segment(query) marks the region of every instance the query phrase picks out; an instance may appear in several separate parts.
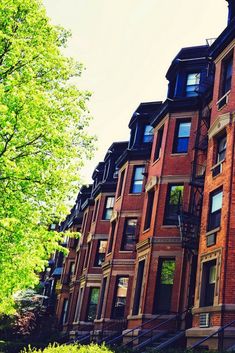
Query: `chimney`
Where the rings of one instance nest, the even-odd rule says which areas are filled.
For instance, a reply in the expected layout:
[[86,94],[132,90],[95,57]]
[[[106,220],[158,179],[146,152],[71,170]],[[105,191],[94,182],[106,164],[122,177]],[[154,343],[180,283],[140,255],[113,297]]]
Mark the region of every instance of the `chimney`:
[[226,0],[228,3],[228,26],[233,19],[234,17],[235,19],[235,0]]

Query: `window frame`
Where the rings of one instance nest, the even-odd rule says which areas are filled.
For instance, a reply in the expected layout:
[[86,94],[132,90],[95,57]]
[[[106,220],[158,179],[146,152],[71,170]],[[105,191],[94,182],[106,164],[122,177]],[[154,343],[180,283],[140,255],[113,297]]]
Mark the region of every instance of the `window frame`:
[[[99,239],[97,243],[96,252],[94,263],[94,267],[101,267],[103,263],[105,260],[105,258],[107,251],[108,240],[106,239]],[[101,247],[101,242],[106,242],[105,252],[101,252],[99,251]],[[103,258],[103,261],[100,259]]]
[[162,144],[163,140],[164,126],[165,125],[162,125],[157,132],[156,143],[155,149],[154,152],[154,162],[158,160],[161,156]]
[[[192,122],[190,118],[188,119],[176,119],[175,127],[175,131],[173,145],[173,149],[172,153],[175,154],[184,154],[188,153],[189,148],[189,144],[191,133]],[[189,133],[188,136],[179,136],[180,132],[180,125],[183,124],[187,124],[190,123]],[[183,150],[179,150],[183,148],[179,148],[179,141],[183,141],[181,140],[187,140],[187,148]]]
[[[104,206],[102,218],[102,220],[109,221],[111,219],[114,206],[115,198],[114,196],[106,196]],[[111,206],[112,207],[107,207],[107,206],[109,199],[112,199]],[[111,209],[111,214],[109,214],[109,213]]]
[[[143,165],[135,165],[133,169],[132,177],[131,181],[130,194],[141,194],[143,190],[143,186],[144,178],[143,172],[144,174],[145,166]],[[142,179],[137,179],[136,176],[137,172],[136,172],[138,169],[142,169],[142,173],[143,177],[140,178]],[[138,185],[141,185],[138,182],[142,181],[141,186],[141,190],[135,191],[134,188],[137,182],[137,184]]]
[[[134,217],[133,218],[129,217],[128,217],[126,218],[125,219],[124,226],[123,230],[121,246],[120,251],[133,251],[135,250],[135,246],[137,238],[137,234],[138,218]],[[130,221],[136,221],[134,232],[133,234],[131,233],[127,233],[128,226],[128,222]],[[129,240],[128,235],[133,237],[134,240],[132,244],[127,242],[128,238]],[[128,244],[134,245],[133,248],[134,249],[128,249]]]
[[[221,74],[219,90],[219,98],[221,98],[227,94],[231,89],[232,78],[233,62],[233,52],[231,52],[222,60],[221,65]],[[228,77],[227,78],[227,74],[229,71],[229,64],[231,64],[231,75]],[[230,81],[227,87],[228,80]]]
[[125,173],[126,169],[124,169],[120,172],[119,185],[118,183],[117,194],[117,198],[121,197],[122,196],[124,183]]
[[[184,183],[180,183],[172,184],[174,183],[169,183],[167,186],[167,191],[166,196],[165,207],[164,212],[163,225],[175,226],[178,225],[178,217],[177,213],[172,215],[170,211],[170,206],[171,206],[170,202],[171,194],[171,190],[173,187],[182,186],[183,188],[181,196],[181,199],[177,206],[179,208],[179,206],[182,206],[184,194]],[[176,206],[177,205],[172,204],[172,206]],[[174,213],[173,211],[172,213]],[[175,217],[175,221],[174,219]]]
[[[112,318],[115,319],[124,319],[125,315],[127,301],[128,295],[129,280],[129,276],[125,275],[118,275],[116,278],[115,288],[113,300],[112,311]],[[119,280],[122,278],[127,279],[127,285],[126,292],[126,296],[122,298],[126,298],[125,299],[125,304],[123,305],[116,305],[118,302],[117,297],[118,299],[117,293],[118,295],[118,288]],[[119,310],[115,308],[119,308],[117,307],[122,306],[122,307],[124,306],[123,315],[119,316],[115,315],[118,311]],[[119,297],[121,298],[123,297]]]
[[145,125],[144,125],[142,141],[144,143],[152,143],[154,136],[154,131],[153,127],[149,124]]
[[[198,92],[195,90],[200,87],[201,72],[188,72],[186,76],[185,89],[185,96],[188,97],[193,97],[198,96]],[[195,82],[196,83],[191,84],[187,83],[190,81],[189,78],[190,75],[194,75],[196,79]],[[194,88],[194,90],[188,90],[188,88]],[[198,79],[197,77],[198,74]]]
[[151,226],[151,222],[152,218],[153,207],[155,192],[153,188],[147,192],[147,204],[145,216],[144,227],[144,231],[148,230]]
[[[220,187],[219,188],[213,191],[209,194],[209,208],[207,226],[207,231],[212,231],[212,230],[220,227],[221,223],[222,208],[223,202],[223,189],[224,188]],[[221,197],[222,197],[221,202],[221,208],[217,209],[215,210],[217,211],[212,212],[213,206],[213,197],[218,196],[216,195],[222,194]],[[219,219],[219,223],[217,219],[217,217],[218,219],[218,215],[220,215]]]

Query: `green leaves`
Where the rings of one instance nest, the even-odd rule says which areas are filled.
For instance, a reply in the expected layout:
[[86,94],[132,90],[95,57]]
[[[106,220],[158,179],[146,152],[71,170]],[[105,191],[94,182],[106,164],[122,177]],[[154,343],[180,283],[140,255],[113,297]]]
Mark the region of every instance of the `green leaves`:
[[70,32],[51,25],[40,2],[36,0],[1,0],[0,5],[0,280],[1,284],[0,299],[0,313],[10,313],[13,308],[13,294],[17,291],[34,285],[38,280],[37,273],[43,269],[49,255],[57,247],[61,235],[48,231],[48,226],[54,218],[61,219],[67,212],[65,205],[77,189],[80,182],[79,171],[85,160],[92,155],[94,137],[90,137],[86,130],[90,119],[87,111],[86,102],[90,96],[89,92],[83,92],[71,83],[71,78],[81,76],[82,65],[62,55],[60,47],[65,46]]

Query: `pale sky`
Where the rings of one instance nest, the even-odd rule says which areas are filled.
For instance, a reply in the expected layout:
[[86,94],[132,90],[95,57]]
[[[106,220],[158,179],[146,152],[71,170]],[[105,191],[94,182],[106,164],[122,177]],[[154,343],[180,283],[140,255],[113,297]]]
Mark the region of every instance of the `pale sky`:
[[167,89],[167,82],[165,75],[170,63],[182,47],[206,44],[206,38],[216,38],[227,25],[227,2],[222,0],[84,0],[44,0],[47,12],[53,23],[71,30],[73,35],[66,50],[66,54],[73,57],[83,63],[86,68],[78,82],[78,88],[87,89],[93,93],[89,103],[89,109],[93,119],[89,130],[98,136],[97,149],[93,160],[87,162],[83,172],[84,182],[90,182],[92,173],[99,161],[102,161],[109,146],[115,141],[129,140],[129,134],[128,123],[137,106],[142,102],[165,100]]

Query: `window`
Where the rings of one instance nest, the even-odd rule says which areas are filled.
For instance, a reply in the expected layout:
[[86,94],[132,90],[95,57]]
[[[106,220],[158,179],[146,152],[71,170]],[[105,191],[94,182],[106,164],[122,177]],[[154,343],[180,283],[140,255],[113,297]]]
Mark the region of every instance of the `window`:
[[124,231],[122,241],[121,250],[132,251],[135,249],[136,239],[136,233],[137,223],[137,219],[127,219],[125,220]]
[[127,277],[119,277],[117,278],[116,287],[116,291],[114,299],[113,309],[112,313],[113,319],[123,319],[125,314],[126,300],[127,295],[128,283],[129,278]]
[[99,302],[98,308],[97,319],[100,319],[101,317],[103,307],[104,299],[107,283],[107,277],[104,277],[102,284],[100,297]]
[[232,75],[233,57],[234,56],[229,56],[229,57],[225,59],[222,63],[222,71],[220,92],[220,97],[224,96],[231,88]]
[[99,294],[99,288],[95,287],[91,287],[90,289],[88,305],[87,310],[86,320],[89,321],[94,321],[96,317],[97,306],[98,302]]
[[178,214],[180,207],[182,203],[183,194],[184,186],[182,185],[176,184],[178,185],[168,185],[167,195],[165,207],[164,222],[165,225],[177,225],[178,223]]
[[221,136],[223,137],[218,138],[217,143],[217,163],[218,163],[224,160],[225,159],[226,149],[226,143],[227,139],[226,136]]
[[101,200],[97,199],[95,203],[93,215],[92,222],[95,222],[97,217],[99,205],[99,201]]
[[74,318],[74,322],[78,322],[79,320],[80,313],[81,309],[81,305],[83,297],[83,288],[81,288],[77,296],[77,300],[75,312]]
[[220,189],[219,189],[210,194],[210,207],[208,223],[208,230],[212,230],[220,226],[221,217],[222,201],[223,191]]
[[116,221],[113,221],[111,224],[111,233],[109,238],[108,253],[111,253],[113,245],[114,236],[116,227]]
[[152,214],[153,207],[154,195],[154,190],[150,190],[152,191],[149,191],[147,195],[149,195],[146,197],[148,197],[146,213],[145,218],[144,230],[148,229],[149,227],[150,229]]
[[200,81],[200,73],[190,73],[187,75],[186,88],[186,96],[188,97],[197,96],[198,94],[199,85]]
[[216,260],[212,260],[204,263],[203,264],[201,287],[200,304],[201,307],[208,306],[212,306],[214,303],[214,294],[216,279]]
[[162,140],[163,136],[164,126],[163,126],[158,130],[157,137],[156,146],[154,156],[154,160],[157,160],[160,156],[162,144]]
[[110,220],[111,218],[114,205],[114,197],[106,197],[105,205],[104,210],[103,216],[103,220]]
[[121,196],[122,192],[124,179],[125,173],[125,169],[121,172],[120,177],[118,189],[117,198]]
[[173,153],[187,153],[188,151],[189,138],[190,136],[191,123],[190,121],[182,120],[178,120],[177,118],[176,127],[176,131],[174,140]]
[[153,127],[150,125],[146,125],[144,129],[143,140],[144,143],[148,143],[153,141]]
[[64,299],[63,303],[63,307],[61,317],[61,323],[62,325],[66,323],[68,320],[68,299]]
[[96,256],[94,266],[96,267],[100,267],[104,261],[105,260],[105,256],[107,247],[107,241],[105,240],[99,240],[97,246]]
[[86,253],[85,258],[84,268],[86,268],[88,265],[89,256],[90,254],[91,242],[88,242],[87,245]]
[[139,311],[140,301],[142,288],[144,271],[145,264],[145,260],[143,260],[139,262],[137,277],[136,284],[134,299],[133,309],[132,314],[134,315],[138,315]]
[[133,193],[141,193],[142,191],[144,175],[143,176],[144,170],[144,166],[135,166],[134,169],[132,181],[131,188],[130,192]]

